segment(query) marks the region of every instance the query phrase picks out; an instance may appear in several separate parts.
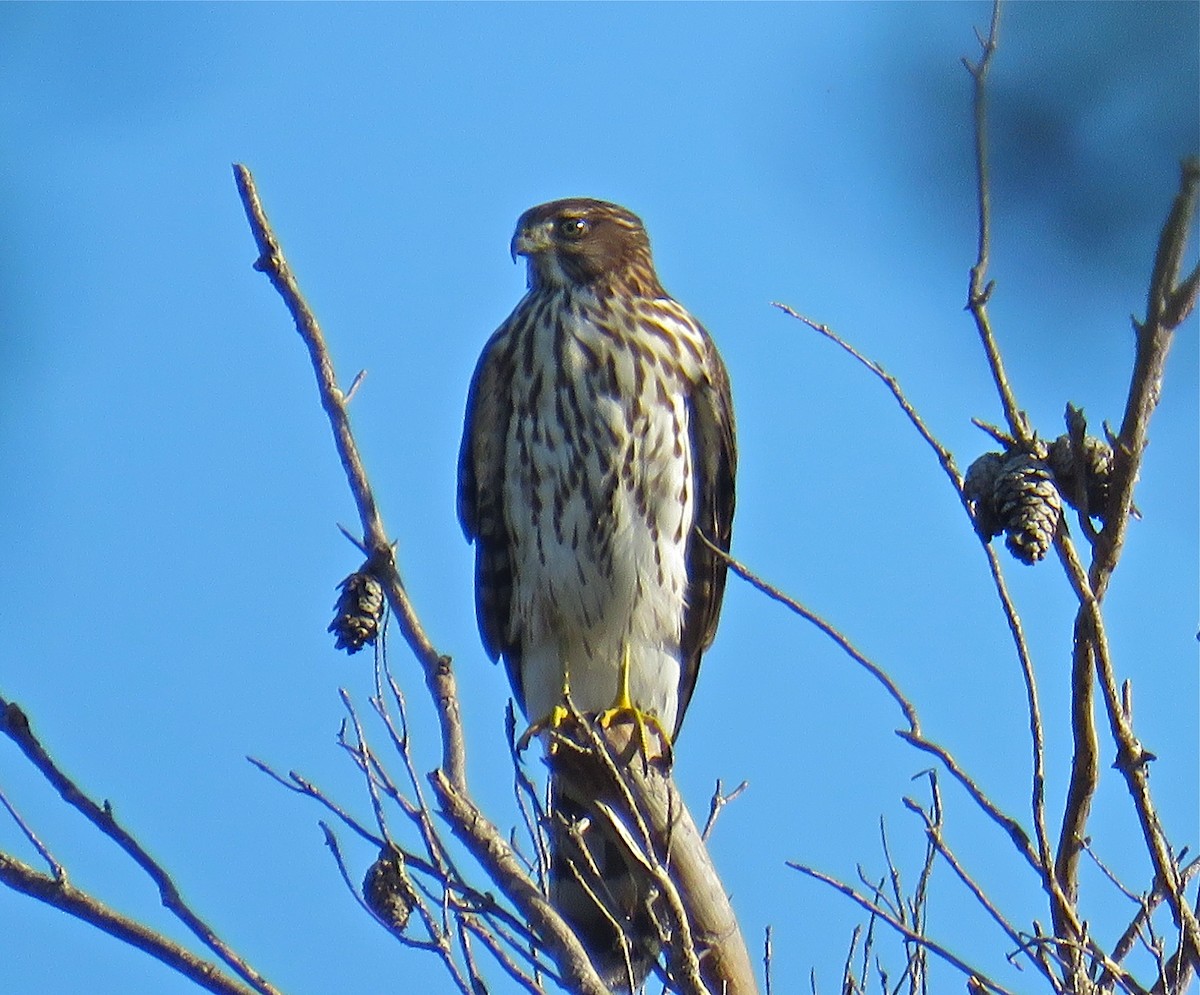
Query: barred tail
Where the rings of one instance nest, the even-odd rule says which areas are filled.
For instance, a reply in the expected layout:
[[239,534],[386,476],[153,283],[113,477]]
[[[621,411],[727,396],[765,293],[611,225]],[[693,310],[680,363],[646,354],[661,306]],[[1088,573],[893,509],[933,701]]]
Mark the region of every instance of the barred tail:
[[626,847],[608,825],[588,813],[586,799],[572,793],[569,778],[552,773],[550,789],[550,896],[556,908],[579,937],[604,983],[615,992],[638,992],[662,949],[651,911],[654,890],[627,852]]

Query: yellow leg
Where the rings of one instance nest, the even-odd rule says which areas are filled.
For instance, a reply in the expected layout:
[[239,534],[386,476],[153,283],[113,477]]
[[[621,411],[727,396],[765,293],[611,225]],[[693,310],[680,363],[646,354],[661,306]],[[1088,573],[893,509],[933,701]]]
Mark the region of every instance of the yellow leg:
[[647,727],[652,728],[660,740],[661,748],[658,755],[666,758],[670,763],[672,753],[671,738],[656,715],[642,711],[633,703],[629,690],[629,681],[631,665],[629,648],[627,644],[623,649],[619,672],[617,696],[612,706],[598,716],[598,721],[602,728],[608,728],[617,721],[623,719],[630,719],[636,726],[639,746],[643,757],[650,757]]
[[566,705],[570,698],[569,677],[564,666],[562,694],[561,698],[562,703],[554,706],[546,716],[531,723],[519,739],[516,745],[517,752],[522,752],[527,748],[534,737],[545,731],[553,732],[565,724],[572,713]]

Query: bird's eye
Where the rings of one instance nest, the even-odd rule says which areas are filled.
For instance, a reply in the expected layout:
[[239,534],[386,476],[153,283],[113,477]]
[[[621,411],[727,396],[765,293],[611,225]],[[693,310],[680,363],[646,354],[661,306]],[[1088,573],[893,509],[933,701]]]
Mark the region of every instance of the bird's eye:
[[573,217],[561,219],[558,223],[557,228],[559,236],[567,240],[576,241],[583,238],[589,231],[590,225],[584,218]]

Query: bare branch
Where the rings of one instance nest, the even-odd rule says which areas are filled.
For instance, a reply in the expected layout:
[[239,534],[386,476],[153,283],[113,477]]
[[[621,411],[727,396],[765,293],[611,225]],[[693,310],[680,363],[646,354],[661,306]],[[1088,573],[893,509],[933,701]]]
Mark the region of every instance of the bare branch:
[[1179,270],[1195,214],[1200,178],[1200,160],[1192,158],[1182,163],[1180,187],[1163,228],[1153,269],[1145,321],[1135,322],[1136,354],[1122,426],[1114,446],[1114,462],[1109,510],[1089,573],[1092,588],[1098,599],[1102,599],[1122,548],[1133,503],[1133,494],[1148,439],[1148,425],[1160,398],[1166,359],[1173,341],[1175,327],[1190,308],[1181,306],[1184,301],[1193,301],[1199,276],[1194,272],[1181,284],[1177,284]]
[[994,0],[988,36],[980,39],[981,55],[977,64],[965,59],[961,60],[973,78],[974,143],[977,185],[978,221],[978,244],[977,259],[970,272],[967,309],[972,314],[1009,427],[1014,437],[1021,443],[1030,442],[1031,436],[1025,413],[1019,409],[1005,370],[999,348],[991,328],[987,305],[995,285],[987,278],[990,259],[991,215],[987,131],[986,81],[997,46],[1001,5],[999,0]]
[[430,781],[455,834],[472,853],[500,888],[510,897],[541,939],[551,957],[559,966],[565,982],[582,995],[607,995],[608,991],[597,974],[578,939],[553,908],[546,896],[529,880],[512,849],[491,823],[487,821],[469,798],[461,794],[446,774],[439,770],[430,774]]
[[[186,904],[169,874],[115,818],[110,803],[99,805],[84,793],[58,766],[33,733],[28,719],[19,706],[0,697],[0,731],[15,743],[33,765],[68,804],[80,812],[102,833],[113,841],[148,875],[158,889],[163,906],[167,909],[253,989],[266,995],[278,995],[277,991],[216,934],[214,930]],[[96,919],[95,924],[103,929],[108,919]],[[82,911],[86,906],[77,903],[74,907]],[[71,888],[73,896],[83,895]]]
[[451,659],[438,653],[425,633],[401,581],[392,545],[388,538],[350,426],[345,394],[338,385],[332,361],[318,322],[304,298],[266,216],[250,171],[244,166],[236,163],[233,168],[238,190],[260,254],[254,267],[265,274],[285,302],[311,358],[322,404],[331,424],[335,444],[361,518],[370,571],[383,586],[402,632],[421,665],[438,714],[442,738],[442,768],[459,791],[465,790],[465,743]]
[[1167,901],[1176,924],[1181,930],[1185,956],[1200,963],[1200,925],[1183,892],[1177,865],[1151,797],[1147,767],[1154,756],[1141,745],[1124,710],[1109,650],[1105,627],[1098,600],[1089,583],[1089,578],[1071,544],[1062,542],[1056,544],[1076,594],[1081,601],[1080,620],[1091,629],[1085,633],[1094,651],[1094,660],[1112,736],[1117,746],[1116,766],[1125,779],[1156,874],[1165,884]]
[[866,356],[824,324],[815,321],[797,312],[788,305],[772,301],[773,306],[806,325],[840,347],[882,381],[892,394],[914,427],[935,453],[942,467],[961,496],[962,488],[962,477],[950,452],[933,434],[901,388],[898,380],[878,363]]
[[1058,992],[1057,981],[1046,966],[1037,958],[1023,941],[1017,929],[1012,925],[968,872],[945,842],[942,833],[942,828],[924,808],[911,798],[906,798],[902,800],[908,809],[921,817],[925,824],[926,835],[931,845],[944,859],[975,899],[1005,933],[1016,948],[1024,951],[1030,960]]
[[[1032,766],[1032,810],[1037,849],[1038,868],[1053,905],[1057,907],[1068,904],[1051,872],[1050,846],[1045,813],[1044,731],[1039,698],[1032,659],[1019,614],[1008,590],[996,553],[988,543],[982,545],[989,570],[1016,649],[1026,691],[1031,740]],[[949,451],[934,435],[905,394],[897,379],[826,326],[806,318],[785,305],[775,304],[782,310],[839,346],[885,384],[912,425],[934,452],[965,513],[971,518],[970,504],[963,489],[963,479]],[[823,623],[792,600],[750,574],[740,574],[761,590],[821,627],[852,656],[859,658],[843,637],[825,628]],[[872,671],[898,702],[903,698],[886,677]],[[915,732],[915,714],[906,713],[911,730]],[[721,555],[726,555],[702,536],[707,545]],[[999,435],[999,431],[976,421],[984,428]],[[860,660],[870,670],[872,666]]]
[[911,732],[919,733],[919,721],[914,707],[886,672],[857,649],[849,639],[826,620],[756,574],[710,541],[703,533],[698,533],[701,539],[712,551],[725,560],[730,569],[757,589],[815,626],[829,637],[848,655],[874,677],[896,703],[902,712]]
[[218,966],[195,956],[191,951],[136,921],[122,915],[89,894],[74,887],[64,879],[42,874],[5,853],[0,852],[0,881],[7,886],[77,918],[142,951],[176,971],[200,987],[217,995],[249,995],[253,992],[276,992],[273,988],[256,985],[253,989],[223,974]]
[[56,881],[64,882],[68,879],[64,868],[8,799],[4,793],[0,790],[0,803],[9,813],[22,833],[46,863]]
[[481,925],[474,916],[462,916],[460,920],[461,926],[480,939],[497,961],[514,980],[532,995],[545,995],[545,989],[536,977],[524,971],[508,954],[492,933]]
[[1003,812],[965,771],[949,751],[923,736],[915,707],[883,669],[863,654],[841,633],[817,614],[759,577],[744,565],[712,544],[708,543],[728,564],[731,570],[758,589],[816,626],[828,635],[853,659],[867,670],[887,691],[900,707],[910,728],[896,730],[896,735],[915,747],[936,757],[965,789],[975,802],[1011,839],[1018,852],[1038,874],[1046,888],[1051,888],[1050,876],[1031,845],[1028,834],[1016,819]]
[[720,813],[726,805],[738,798],[749,786],[749,781],[743,780],[729,795],[722,794],[722,782],[718,778],[710,804],[710,811],[701,835],[702,840],[707,843]]
[[981,992],[993,992],[997,995],[1014,995],[1011,991],[990,979],[987,975],[971,966],[941,944],[925,936],[920,935],[876,902],[862,895],[849,885],[835,878],[808,866],[788,861],[788,866],[813,879],[823,882],[852,900],[872,915],[885,922],[908,941],[919,944],[961,972],[978,985]]
[[[1161,904],[1165,897],[1165,891],[1162,881],[1156,878],[1152,889],[1144,896],[1138,898],[1139,910],[1114,946],[1111,959],[1119,964],[1132,951],[1140,931],[1149,920],[1155,909]],[[1196,859],[1180,870],[1181,885],[1186,888],[1200,871],[1200,859]]]

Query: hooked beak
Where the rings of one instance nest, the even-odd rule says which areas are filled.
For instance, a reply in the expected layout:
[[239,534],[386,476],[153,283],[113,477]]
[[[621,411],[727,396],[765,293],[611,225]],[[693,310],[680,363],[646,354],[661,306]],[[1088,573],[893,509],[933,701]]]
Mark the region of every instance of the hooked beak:
[[519,224],[510,246],[510,250],[514,263],[518,256],[531,256],[552,248],[551,228],[549,223],[531,225]]

